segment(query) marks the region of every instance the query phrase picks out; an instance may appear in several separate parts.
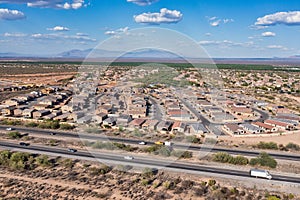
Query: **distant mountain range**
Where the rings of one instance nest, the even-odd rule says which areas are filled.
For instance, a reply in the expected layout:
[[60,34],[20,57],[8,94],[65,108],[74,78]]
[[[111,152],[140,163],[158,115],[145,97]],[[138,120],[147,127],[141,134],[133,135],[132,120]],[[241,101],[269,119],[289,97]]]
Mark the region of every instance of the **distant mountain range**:
[[[117,58],[118,61],[150,61],[181,62],[185,62],[185,58],[182,58],[181,57],[170,52],[160,50],[148,49],[125,53],[120,51],[114,51],[99,49],[91,49],[81,50],[75,49],[68,51],[64,52],[54,55],[36,56],[36,55],[13,53],[13,52],[4,53],[0,53],[0,60],[54,60],[77,61],[82,61],[87,58],[93,60],[101,60],[105,61],[105,59]],[[300,55],[295,55],[290,57],[282,58],[275,57],[273,58],[212,58],[216,63],[247,64],[260,64],[289,65],[300,65]],[[190,61],[194,62],[203,61],[203,59],[186,58]]]

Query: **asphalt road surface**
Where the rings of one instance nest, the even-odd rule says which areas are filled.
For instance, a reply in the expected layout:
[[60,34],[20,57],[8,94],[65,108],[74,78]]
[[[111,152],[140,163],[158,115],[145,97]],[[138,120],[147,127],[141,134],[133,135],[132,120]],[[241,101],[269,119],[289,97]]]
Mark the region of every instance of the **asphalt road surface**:
[[[57,148],[41,146],[32,146],[32,145],[25,147],[14,143],[0,142],[0,148],[17,150],[20,151],[32,151],[38,153],[48,154],[53,153],[63,157],[69,157],[67,156],[77,157],[78,159],[95,158],[102,160],[107,160],[109,161],[125,163],[129,165],[135,164],[139,164],[148,166],[161,167],[168,169],[186,170],[192,172],[203,172],[217,174],[233,176],[240,177],[249,177],[249,171],[244,171],[225,169],[218,168],[198,165],[196,164],[189,164],[181,162],[167,162],[163,160],[155,159],[147,157],[136,157],[131,160],[124,159],[124,156],[117,154],[97,153],[93,153],[93,155],[86,151],[79,151],[75,153],[70,152],[66,149]],[[280,181],[294,183],[300,183],[300,178],[296,177],[293,177],[277,175],[272,174],[273,177],[271,181]]]
[[[33,128],[18,127],[14,127],[14,130],[27,133],[32,135],[37,134],[43,134],[50,135],[50,133],[55,133],[54,137],[58,136],[66,138],[73,138],[89,140],[104,141],[124,143],[137,145],[141,140],[126,138],[109,137],[104,135],[87,134],[81,133],[55,131],[49,130],[45,130]],[[173,143],[173,148],[203,152],[213,152],[211,153],[220,152],[225,152],[231,154],[237,155],[252,156],[254,157],[259,155],[262,151],[239,150],[237,149],[221,148],[213,146],[206,146],[182,144]],[[293,154],[287,153],[279,153],[269,152],[268,154],[273,157],[277,159],[297,161],[300,161],[300,155]],[[152,141],[144,141],[149,145],[153,145],[156,143]],[[0,130],[4,130],[9,126],[0,126]]]

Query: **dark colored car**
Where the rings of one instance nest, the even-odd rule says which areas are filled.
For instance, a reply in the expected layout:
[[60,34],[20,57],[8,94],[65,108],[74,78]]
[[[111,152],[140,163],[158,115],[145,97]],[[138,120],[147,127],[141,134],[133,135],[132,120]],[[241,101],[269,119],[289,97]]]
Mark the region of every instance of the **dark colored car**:
[[29,143],[21,142],[20,141],[19,145],[24,146],[29,146],[30,144]]

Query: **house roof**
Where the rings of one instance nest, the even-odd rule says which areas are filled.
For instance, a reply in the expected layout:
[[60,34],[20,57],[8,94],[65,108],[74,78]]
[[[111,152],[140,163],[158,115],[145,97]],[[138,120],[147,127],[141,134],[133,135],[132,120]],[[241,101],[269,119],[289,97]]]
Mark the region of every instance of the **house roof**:
[[251,123],[256,126],[265,128],[266,129],[272,130],[274,127],[270,125],[260,122],[253,122],[255,123]]
[[139,119],[135,119],[129,123],[130,125],[137,126],[141,126],[145,121],[145,119],[137,118]]
[[285,127],[289,125],[289,124],[282,122],[274,120],[265,120],[265,123],[273,124],[279,126]]
[[244,129],[236,124],[225,124],[224,126],[226,127],[233,132],[240,131],[238,130],[242,130]]
[[157,125],[159,121],[157,120],[151,119],[153,120],[150,119],[146,120],[146,122],[141,126],[145,127],[148,127]]

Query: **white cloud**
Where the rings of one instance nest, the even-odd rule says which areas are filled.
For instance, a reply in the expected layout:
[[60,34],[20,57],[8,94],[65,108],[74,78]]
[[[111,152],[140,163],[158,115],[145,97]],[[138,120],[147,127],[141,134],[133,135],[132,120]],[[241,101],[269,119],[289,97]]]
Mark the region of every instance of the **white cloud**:
[[116,35],[117,34],[116,31],[107,31],[103,34],[108,35]]
[[127,0],[127,2],[134,3],[141,6],[145,6],[150,5],[154,3],[160,1],[158,0]]
[[158,24],[156,25],[163,23],[177,23],[182,20],[183,16],[183,15],[180,11],[174,10],[169,10],[166,8],[162,8],[159,13],[145,13],[135,16],[134,17],[134,18],[137,23],[150,24]]
[[210,17],[207,16],[206,18],[207,18],[210,24],[210,26],[214,27],[218,27],[221,23],[226,24],[231,22],[235,22],[234,21],[233,19],[220,19],[217,17],[216,16]]
[[60,26],[56,26],[52,28],[47,28],[47,30],[56,31],[69,31],[70,29],[66,27]]
[[222,20],[219,20],[211,22],[210,23],[211,26],[216,27],[220,25],[221,21]]
[[46,8],[67,9],[78,9],[83,7],[87,5],[85,2],[85,0],[0,0],[0,3],[19,4],[25,4],[29,7]]
[[91,38],[87,36],[73,35],[57,34],[46,34],[36,33],[31,35],[31,38],[35,39],[46,40],[55,40],[59,39],[70,40],[81,41],[90,42],[94,42],[97,40],[92,38]]
[[23,33],[4,33],[3,36],[6,37],[26,37],[27,35]]
[[223,23],[226,24],[232,22],[234,22],[234,20],[232,19],[223,19]]
[[276,35],[276,33],[272,32],[263,32],[261,35],[264,37],[275,37]]
[[266,15],[263,17],[258,18],[255,24],[257,26],[269,26],[281,24],[290,25],[300,25],[300,11],[291,11],[289,12],[279,12],[272,14]]
[[76,33],[77,36],[89,36],[89,34],[83,33]]
[[103,34],[108,35],[112,35],[110,36],[119,34],[124,33],[128,33],[129,29],[129,27],[123,27],[125,28],[120,28],[116,30],[108,30]]
[[18,20],[26,18],[25,14],[23,12],[16,10],[12,10],[0,8],[0,19],[5,20]]
[[209,40],[203,40],[205,41],[200,41],[199,44],[205,46],[209,46],[216,45],[224,47],[231,47],[235,46],[246,47],[252,47],[254,44],[255,43],[251,41],[249,42],[235,42],[228,40],[219,41]]
[[215,16],[211,17],[207,17],[209,21],[213,21],[217,19],[217,17]]
[[281,45],[270,45],[266,47],[269,49],[277,49],[286,51],[290,50],[288,48]]

